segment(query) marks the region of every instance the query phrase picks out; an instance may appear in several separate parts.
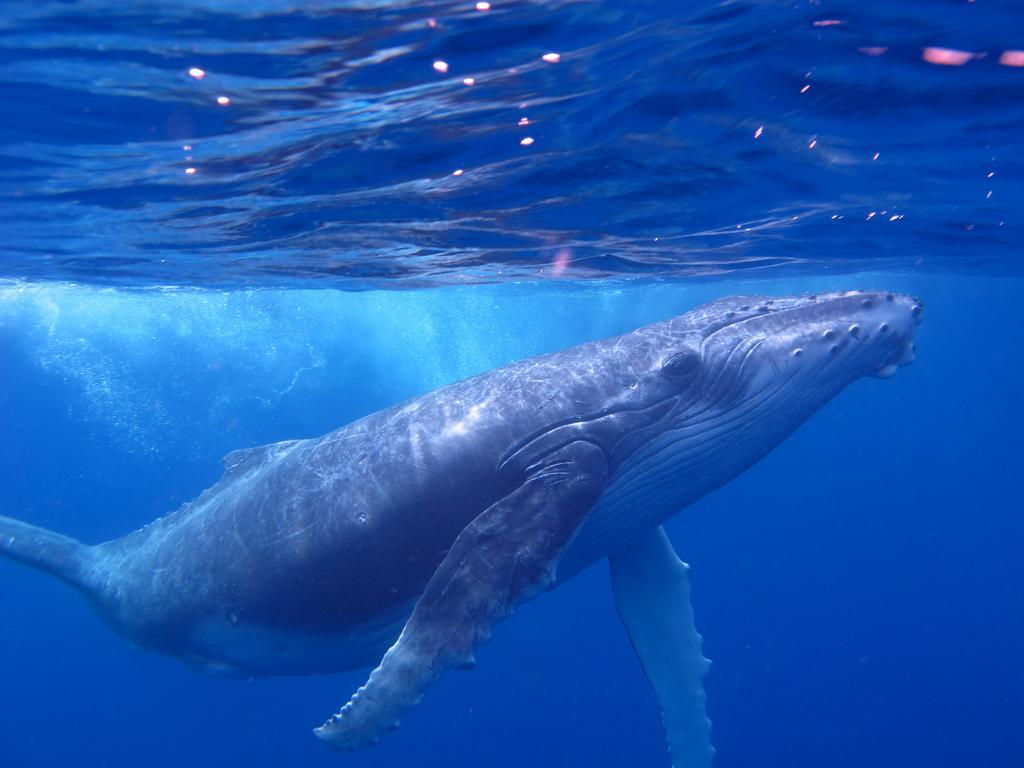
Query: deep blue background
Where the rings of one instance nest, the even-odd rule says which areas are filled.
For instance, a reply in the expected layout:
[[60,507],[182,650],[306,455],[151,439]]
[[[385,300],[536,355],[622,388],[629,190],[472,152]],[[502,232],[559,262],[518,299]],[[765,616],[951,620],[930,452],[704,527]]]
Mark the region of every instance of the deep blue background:
[[[175,508],[217,479],[222,454],[259,443],[320,434],[383,406],[511,360],[626,330],[729,293],[876,287],[913,292],[927,303],[917,362],[889,381],[859,381],[761,464],[673,521],[670,534],[695,569],[695,608],[714,666],[706,682],[719,766],[1024,766],[1024,595],[1020,317],[1024,244],[1024,68],[1010,65],[1024,48],[1021,3],[1006,0],[496,1],[482,14],[468,0],[83,2],[0,0],[0,511],[92,541],[115,537]],[[170,766],[666,766],[659,714],[613,611],[602,566],[522,609],[480,653],[476,672],[448,675],[377,749],[353,756],[332,754],[309,733],[361,683],[364,672],[319,679],[232,681],[201,679],[176,662],[133,649],[105,629],[79,598],[46,576],[0,561],[0,768]]]
[[[719,766],[1020,765],[1023,756],[1024,666],[1018,648],[1024,625],[1024,522],[1020,514],[1021,360],[1012,339],[1021,281],[869,275],[767,283],[645,286],[622,290],[530,286],[399,292],[128,293],[68,286],[25,286],[0,293],[0,432],[0,509],[92,541],[119,534],[177,506],[216,478],[219,456],[236,446],[324,432],[367,411],[478,370],[671,315],[710,296],[739,291],[785,292],[843,286],[882,286],[921,294],[927,305],[917,362],[890,380],[858,381],[760,465],[676,519],[670,529],[681,553],[695,566],[695,608],[714,666],[707,682]],[[237,765],[366,765],[666,765],[658,712],[613,611],[602,565],[524,608],[480,651],[477,671],[447,675],[396,733],[370,752],[340,756],[324,748],[309,732],[362,681],[362,672],[328,678],[239,681],[203,679],[173,661],[132,649],[104,628],[79,598],[45,576],[0,562],[3,610],[0,766]]]

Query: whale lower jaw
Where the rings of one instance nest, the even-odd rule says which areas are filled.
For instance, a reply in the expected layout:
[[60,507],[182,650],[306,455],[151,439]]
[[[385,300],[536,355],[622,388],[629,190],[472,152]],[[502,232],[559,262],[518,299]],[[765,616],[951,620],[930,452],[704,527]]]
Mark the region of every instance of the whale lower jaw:
[[892,377],[898,370],[900,366],[897,364],[890,364],[878,370],[874,375],[876,378],[885,379]]
[[885,379],[892,377],[900,368],[912,364],[915,358],[915,346],[912,340],[907,342],[902,349],[900,358],[895,362],[885,365],[871,375],[876,378]]

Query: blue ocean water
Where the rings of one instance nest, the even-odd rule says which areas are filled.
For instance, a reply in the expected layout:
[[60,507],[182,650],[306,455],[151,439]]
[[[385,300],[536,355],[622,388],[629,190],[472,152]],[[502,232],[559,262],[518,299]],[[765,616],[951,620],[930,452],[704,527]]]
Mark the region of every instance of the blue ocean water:
[[[220,456],[239,447],[320,434],[389,404],[513,360],[628,330],[722,295],[873,287],[915,293],[927,304],[915,363],[889,380],[858,381],[760,464],[672,521],[668,532],[694,570],[696,615],[713,668],[706,682],[718,766],[1019,766],[1024,764],[1024,580],[1021,459],[1020,257],[1024,243],[1024,22],[1014,2],[493,2],[487,11],[470,2],[120,3],[0,2],[0,437],[0,511],[93,542],[118,536],[178,507],[220,476]],[[49,577],[0,560],[0,766],[383,766],[667,766],[658,709],[614,612],[603,564],[524,607],[480,651],[475,672],[447,675],[377,748],[352,755],[331,753],[309,733],[365,679],[365,670],[330,677],[227,680],[199,677],[177,662],[131,647],[106,629],[80,598]]]

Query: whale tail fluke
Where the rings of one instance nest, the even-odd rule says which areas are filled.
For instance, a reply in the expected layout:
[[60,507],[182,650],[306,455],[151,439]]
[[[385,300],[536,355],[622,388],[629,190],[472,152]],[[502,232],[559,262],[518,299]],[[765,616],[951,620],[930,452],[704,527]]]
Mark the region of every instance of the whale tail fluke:
[[6,557],[35,567],[53,575],[76,588],[87,589],[86,581],[88,565],[93,548],[67,536],[5,516],[0,516],[0,557]]

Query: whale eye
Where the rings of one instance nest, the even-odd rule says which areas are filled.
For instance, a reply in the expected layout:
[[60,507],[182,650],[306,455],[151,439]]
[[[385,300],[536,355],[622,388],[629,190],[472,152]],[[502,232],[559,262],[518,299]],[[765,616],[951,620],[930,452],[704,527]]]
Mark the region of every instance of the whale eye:
[[696,350],[691,348],[685,348],[671,354],[662,365],[661,371],[665,374],[674,378],[689,378],[697,373],[701,365],[700,353]]

